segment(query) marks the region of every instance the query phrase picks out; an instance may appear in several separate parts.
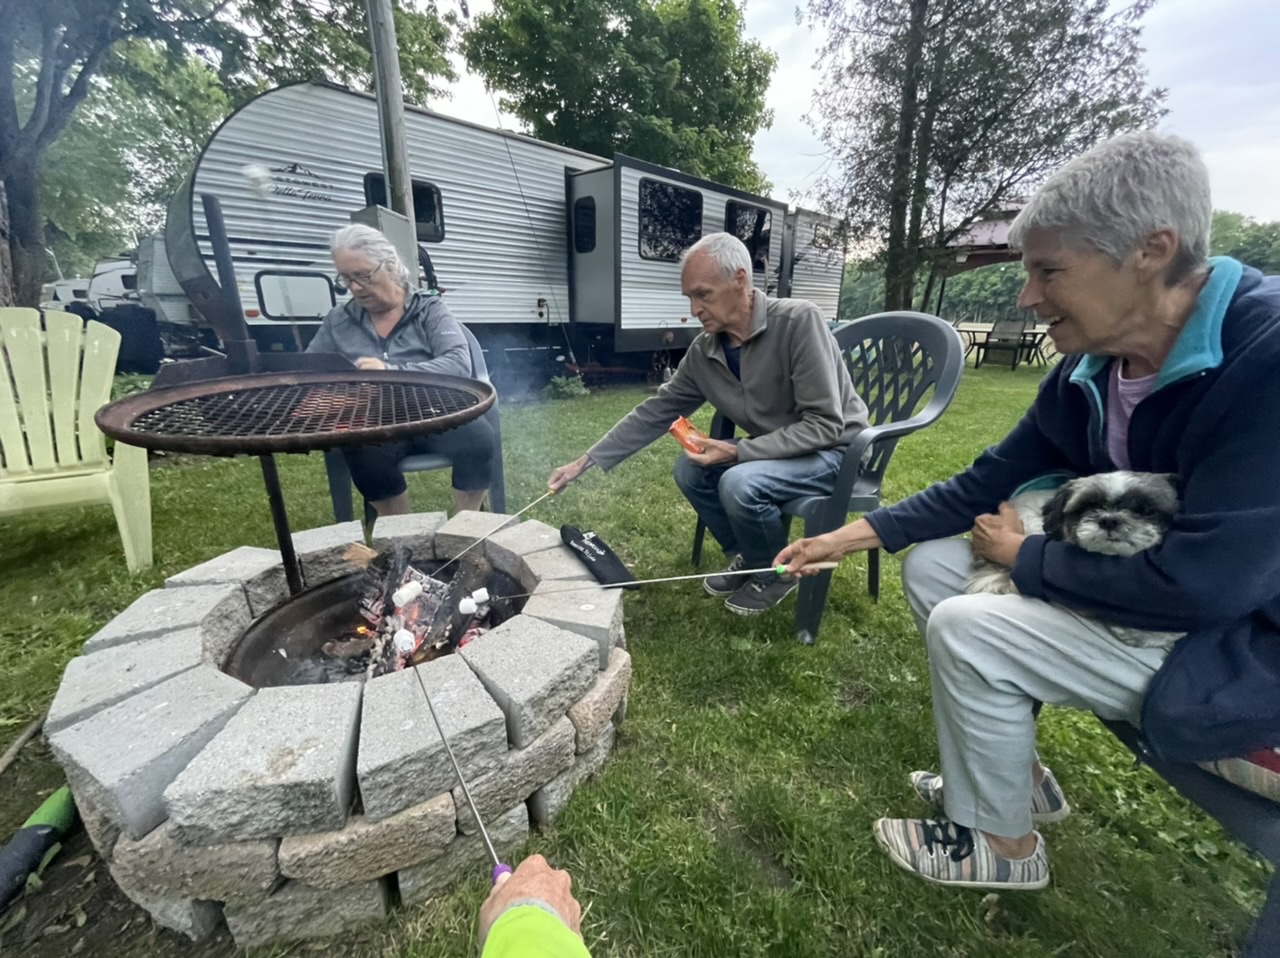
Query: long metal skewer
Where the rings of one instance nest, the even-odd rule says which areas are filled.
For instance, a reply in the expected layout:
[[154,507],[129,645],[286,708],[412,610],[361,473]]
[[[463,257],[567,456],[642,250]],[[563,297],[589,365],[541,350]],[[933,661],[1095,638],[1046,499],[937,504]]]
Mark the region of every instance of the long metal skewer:
[[432,718],[443,743],[447,754],[461,785],[464,795],[477,824],[480,833],[494,864],[491,874],[491,882],[496,885],[501,875],[510,874],[513,870],[510,865],[501,862],[473,798],[468,785],[439,720],[433,704],[419,671],[419,667],[416,663],[412,668],[425,699]]
[[[597,583],[560,589],[541,590],[536,595],[547,595],[565,592],[605,589],[620,589],[634,586],[705,579],[726,573],[722,570],[717,572],[603,584]],[[772,572],[780,575],[785,573],[787,565],[755,569],[736,570],[732,575],[751,575]],[[811,563],[801,568],[805,570],[822,570],[835,569],[840,563],[832,561]],[[536,593],[526,593],[513,595],[494,595],[494,599],[514,599],[532,596]]]
[[546,493],[527,505],[516,513],[511,515],[502,517],[502,522],[492,531],[477,539],[433,572],[432,575],[437,575],[446,568],[465,554],[504,528],[509,520],[518,517],[551,496],[555,495],[556,489]]

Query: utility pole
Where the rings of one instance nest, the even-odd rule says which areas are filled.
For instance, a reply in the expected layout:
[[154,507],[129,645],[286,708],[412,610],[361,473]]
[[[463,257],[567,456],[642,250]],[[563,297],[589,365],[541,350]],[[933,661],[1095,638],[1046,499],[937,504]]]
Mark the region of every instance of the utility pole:
[[414,210],[404,119],[403,94],[393,13],[392,0],[367,0],[367,8],[370,39],[388,202],[392,210],[405,216],[411,226],[415,223]]

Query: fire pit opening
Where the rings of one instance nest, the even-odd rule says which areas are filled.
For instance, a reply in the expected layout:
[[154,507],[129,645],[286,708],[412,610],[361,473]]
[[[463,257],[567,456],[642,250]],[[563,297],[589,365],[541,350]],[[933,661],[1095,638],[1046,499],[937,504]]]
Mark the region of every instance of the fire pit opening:
[[481,555],[465,555],[452,562],[429,558],[415,560],[408,549],[399,547],[380,555],[356,545],[347,552],[354,571],[306,590],[282,602],[252,623],[232,648],[221,670],[255,688],[364,680],[447,655],[520,612],[526,602],[519,580],[491,566]]

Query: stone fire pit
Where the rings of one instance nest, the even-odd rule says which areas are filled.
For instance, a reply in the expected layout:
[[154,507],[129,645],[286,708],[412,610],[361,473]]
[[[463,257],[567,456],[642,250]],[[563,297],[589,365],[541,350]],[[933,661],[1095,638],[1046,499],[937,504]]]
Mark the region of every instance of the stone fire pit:
[[[463,876],[487,873],[488,856],[413,675],[397,672],[368,681],[253,689],[219,669],[250,621],[288,597],[278,552],[245,546],[182,573],[142,597],[86,642],[81,656],[69,664],[48,716],[45,733],[65,772],[90,837],[122,890],[160,923],[199,940],[225,919],[238,946],[332,934],[384,915],[393,900],[409,905],[440,894]],[[550,823],[578,784],[602,767],[624,713],[630,676],[620,590],[553,591],[594,581],[554,529],[538,521],[513,521],[475,550],[534,594],[518,614],[454,654],[420,666],[425,681],[499,853],[510,855],[524,843],[530,827]],[[381,552],[402,541],[419,557],[450,558],[501,523],[503,516],[466,511],[447,521],[443,512],[379,520],[373,546]],[[362,534],[355,522],[300,532],[294,538],[308,587],[349,572],[342,551]]]

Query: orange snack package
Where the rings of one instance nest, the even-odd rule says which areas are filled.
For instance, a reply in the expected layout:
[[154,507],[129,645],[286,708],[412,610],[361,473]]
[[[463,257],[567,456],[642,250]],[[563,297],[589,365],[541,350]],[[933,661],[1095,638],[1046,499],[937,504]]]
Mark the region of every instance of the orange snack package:
[[669,427],[669,431],[684,448],[691,453],[699,454],[705,451],[705,444],[709,437],[696,428],[689,419],[683,416],[676,419]]

